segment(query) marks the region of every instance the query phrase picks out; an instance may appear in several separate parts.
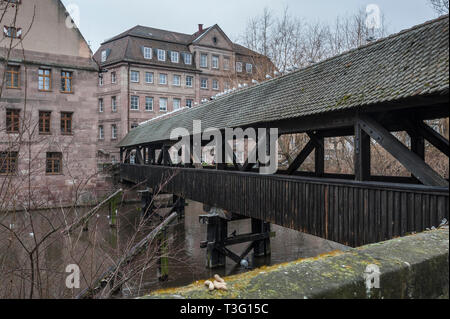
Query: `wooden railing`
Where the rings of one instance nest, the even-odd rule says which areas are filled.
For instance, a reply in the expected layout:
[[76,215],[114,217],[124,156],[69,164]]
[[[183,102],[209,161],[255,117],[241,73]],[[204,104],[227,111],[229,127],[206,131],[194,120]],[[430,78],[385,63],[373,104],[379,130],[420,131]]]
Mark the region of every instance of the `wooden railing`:
[[121,164],[120,173],[121,179],[152,188],[162,185],[164,191],[249,217],[255,218],[354,247],[390,239],[414,232],[419,232],[440,224],[443,219],[449,217],[449,188],[417,185],[374,182],[359,182],[346,180],[278,175],[262,175],[255,173],[229,171]]

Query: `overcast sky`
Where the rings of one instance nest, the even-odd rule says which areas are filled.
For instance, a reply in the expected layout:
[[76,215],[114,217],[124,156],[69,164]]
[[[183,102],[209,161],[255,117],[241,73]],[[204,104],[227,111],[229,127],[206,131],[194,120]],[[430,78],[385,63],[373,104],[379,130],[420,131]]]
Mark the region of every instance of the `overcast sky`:
[[291,14],[309,21],[315,21],[332,22],[336,16],[353,13],[360,8],[364,8],[369,4],[377,4],[384,14],[388,23],[388,28],[391,33],[419,24],[436,17],[427,0],[374,0],[370,1],[356,0],[222,0],[170,0],[63,0],[64,5],[77,4],[80,10],[80,30],[91,45],[91,49],[95,52],[103,41],[116,35],[136,25],[142,25],[162,29],[190,34],[195,32],[199,23],[209,26],[217,23],[232,40],[236,40],[243,31],[249,18],[262,13],[264,7],[268,7],[277,14],[281,13],[287,5]]

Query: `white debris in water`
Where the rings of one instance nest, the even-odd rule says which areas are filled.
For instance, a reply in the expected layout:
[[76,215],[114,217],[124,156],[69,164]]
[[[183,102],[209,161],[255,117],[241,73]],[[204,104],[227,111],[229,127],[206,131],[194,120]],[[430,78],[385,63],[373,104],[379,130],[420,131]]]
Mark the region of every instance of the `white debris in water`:
[[177,113],[186,109],[189,109],[189,107],[182,107],[184,108],[177,109],[175,110],[164,114],[153,118],[143,122],[138,125],[141,126],[154,121],[168,116]]

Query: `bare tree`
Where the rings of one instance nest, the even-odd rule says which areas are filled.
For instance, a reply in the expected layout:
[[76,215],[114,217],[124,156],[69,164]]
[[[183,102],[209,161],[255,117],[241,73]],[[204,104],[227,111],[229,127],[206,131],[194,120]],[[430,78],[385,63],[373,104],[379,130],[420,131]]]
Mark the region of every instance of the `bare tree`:
[[448,14],[449,12],[449,0],[428,0],[429,5],[430,5],[437,14],[440,15]]

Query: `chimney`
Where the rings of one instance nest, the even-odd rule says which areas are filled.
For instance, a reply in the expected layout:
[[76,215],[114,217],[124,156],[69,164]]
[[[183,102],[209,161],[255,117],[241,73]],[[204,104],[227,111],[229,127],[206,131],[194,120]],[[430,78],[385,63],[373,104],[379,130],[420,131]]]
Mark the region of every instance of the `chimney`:
[[198,32],[203,32],[203,24],[198,24]]

